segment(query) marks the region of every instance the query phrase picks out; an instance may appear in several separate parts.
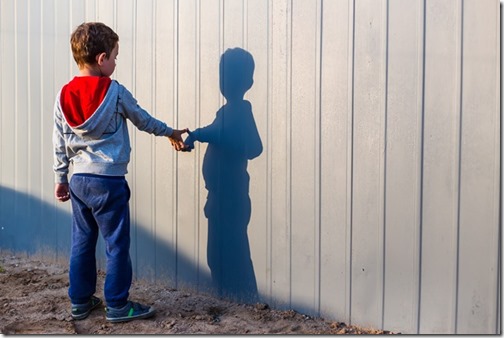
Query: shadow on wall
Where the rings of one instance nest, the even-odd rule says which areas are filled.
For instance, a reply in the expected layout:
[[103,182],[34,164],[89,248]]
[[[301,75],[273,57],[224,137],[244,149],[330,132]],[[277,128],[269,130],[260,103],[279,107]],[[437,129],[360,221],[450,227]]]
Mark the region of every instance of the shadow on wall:
[[[60,208],[33,196],[4,187],[0,187],[0,251],[11,251],[17,253],[26,253],[30,255],[35,255],[64,264],[68,263],[70,253],[71,235],[71,221],[70,206],[69,201]],[[135,255],[135,247],[130,249],[135,277],[153,281],[153,275],[157,281],[174,287],[181,286],[207,292],[210,288],[211,283],[210,276],[198,269],[196,265],[185,257],[176,253],[172,246],[157,239],[138,224],[131,223],[131,228],[136,237],[136,242],[141,244],[143,248],[149,248],[149,253],[141,252]],[[101,235],[97,247],[98,268],[105,269],[105,247]],[[149,259],[154,251],[157,259]],[[63,209],[68,206],[68,210]]]
[[253,115],[251,103],[243,99],[244,95],[253,86],[254,61],[251,54],[241,48],[234,48],[226,51],[221,57],[219,68],[220,72],[220,90],[227,102],[217,111],[215,119],[210,125],[194,130],[185,141],[192,147],[195,141],[209,143],[203,161],[203,175],[208,195],[204,210],[208,223],[207,258],[215,290],[219,296],[241,302],[253,303],[258,301],[258,291],[251,256],[247,230],[251,215],[252,206],[249,194],[249,185],[250,179],[247,170],[248,161],[254,159],[262,153],[263,148]]

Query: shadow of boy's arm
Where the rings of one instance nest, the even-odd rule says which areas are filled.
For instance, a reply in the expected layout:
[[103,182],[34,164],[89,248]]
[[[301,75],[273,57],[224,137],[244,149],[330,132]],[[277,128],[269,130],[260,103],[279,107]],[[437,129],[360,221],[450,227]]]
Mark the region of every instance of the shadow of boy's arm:
[[190,149],[188,150],[194,149],[194,142],[209,143],[217,144],[220,143],[222,122],[221,124],[222,117],[222,113],[220,109],[216,115],[217,115],[214,121],[209,125],[204,127],[198,128],[193,131],[188,131],[188,136],[184,142]]

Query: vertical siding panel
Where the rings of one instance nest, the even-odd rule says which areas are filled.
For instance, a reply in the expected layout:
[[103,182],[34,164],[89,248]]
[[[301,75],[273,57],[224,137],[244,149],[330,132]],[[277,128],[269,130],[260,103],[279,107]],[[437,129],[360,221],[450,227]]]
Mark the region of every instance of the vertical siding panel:
[[[15,28],[15,5],[14,1],[1,1],[0,31],[2,35],[0,50],[0,57],[1,61],[0,66],[1,96],[2,100],[0,102],[1,125],[2,131],[0,137],[1,138],[0,161],[1,170],[0,183],[2,189],[14,189],[15,166],[14,163],[15,117],[15,90],[13,85],[15,77],[15,54],[14,50]],[[10,248],[15,247],[16,240],[15,233],[15,220],[9,212],[8,217],[5,214],[1,215],[2,227],[0,234],[0,242],[3,247]],[[15,206],[15,200],[2,194],[0,197],[0,206],[1,210],[13,210]]]
[[[57,38],[55,13],[56,13],[56,1],[46,1],[42,7],[43,32],[45,37],[41,54],[43,62],[43,67],[41,67],[41,76],[44,82],[42,89],[42,96],[44,100],[44,108],[45,116],[42,120],[43,134],[42,139],[44,179],[42,183],[43,199],[42,213],[44,214],[44,225],[45,229],[41,232],[39,238],[42,243],[46,243],[47,247],[46,254],[50,257],[58,258],[58,246],[59,228],[70,228],[71,221],[68,213],[66,221],[54,210],[72,210],[68,202],[63,205],[55,201],[54,196],[53,148],[52,143],[53,121],[53,111],[56,95],[60,88],[60,83],[56,83],[56,75],[58,72],[56,66],[64,54],[59,52],[56,47]],[[56,225],[49,232],[47,229],[47,224]],[[67,257],[68,252],[64,252],[59,257]],[[69,53],[69,45],[64,52]]]
[[251,249],[251,255],[259,294],[265,294],[269,288],[269,283],[267,270],[268,266],[268,252],[269,234],[268,230],[270,226],[268,218],[269,189],[268,184],[268,146],[269,142],[268,125],[269,116],[268,105],[268,92],[269,88],[268,73],[268,33],[269,29],[268,12],[268,0],[254,1],[247,0],[246,4],[247,26],[246,30],[247,34],[245,48],[252,56],[255,63],[254,82],[251,88],[245,95],[245,99],[251,103],[253,115],[263,146],[263,151],[260,156],[248,161],[248,171],[250,178],[249,194],[251,201],[252,213],[248,228],[249,241]]
[[[70,36],[73,31],[77,26],[86,21],[86,0],[79,0],[77,1],[72,1],[71,4],[70,23],[68,35],[68,41],[70,40]],[[75,70],[76,74],[78,72],[78,68],[73,58],[70,48],[70,44],[69,44],[70,58],[70,62]]]
[[[132,193],[132,198],[135,202],[136,245],[137,245],[136,262],[136,273],[148,278],[154,278],[155,254],[153,219],[153,208],[154,202],[152,194],[153,188],[152,178],[153,174],[153,151],[154,136],[141,131],[135,128],[135,143],[131,146],[135,147],[135,162],[132,167],[135,177]],[[137,39],[135,49],[136,57],[135,70],[135,95],[139,104],[151,114],[155,116],[153,109],[153,56],[153,46],[154,42],[152,22],[154,9],[152,0],[143,0],[137,2],[136,11],[136,36],[141,38]],[[111,14],[107,13],[107,19],[111,20]]]
[[15,47],[15,60],[14,64],[15,70],[15,107],[17,112],[15,115],[15,129],[16,131],[14,141],[15,157],[15,182],[16,190],[23,192],[28,192],[28,141],[26,133],[22,131],[29,128],[28,110],[29,106],[28,91],[29,84],[28,79],[28,56],[31,50],[28,41],[29,4],[27,0],[15,1],[15,22],[16,26]]
[[460,89],[459,79],[460,65],[458,60],[460,59],[459,40],[460,36],[459,3],[447,1],[427,1],[426,6],[425,86],[424,157],[422,249],[420,323],[420,333],[454,333],[456,276],[457,244],[457,216],[458,162],[458,119],[459,113],[457,109]]
[[223,6],[223,38],[224,48],[223,52],[228,48],[240,47],[244,48],[244,7],[243,0],[222,0]]
[[[3,91],[3,84],[1,80],[3,71],[2,63],[3,57],[3,52],[1,51],[5,50],[3,42],[4,38],[3,39],[4,34],[0,34],[0,107],[1,109],[3,107],[1,106]],[[4,21],[3,18],[4,9],[2,4],[0,4],[0,30],[3,30],[4,28],[1,23]],[[0,108],[0,131],[2,130],[3,115],[2,111]],[[3,183],[2,172],[2,166],[0,163],[0,187]],[[3,140],[1,136],[0,137],[0,157],[2,154],[3,146],[2,148]],[[2,197],[0,194],[0,207],[2,203]]]
[[[101,22],[107,25],[113,29],[115,29],[115,19],[114,21],[115,16],[114,1],[108,0],[96,0],[97,21]],[[142,2],[142,0],[138,0],[138,7],[148,6],[146,2]]]
[[352,319],[352,265],[353,259],[352,255],[353,251],[352,245],[353,233],[353,181],[354,177],[353,170],[354,166],[353,162],[354,152],[354,119],[355,73],[355,4],[356,0],[349,0],[349,30],[348,37],[349,41],[348,48],[348,112],[349,116],[347,122],[347,160],[346,173],[347,177],[346,188],[346,231],[345,235],[346,239],[345,272],[346,285],[345,292],[345,318],[346,322],[351,323]]
[[[55,38],[56,33],[55,18],[55,0],[43,1],[41,9],[41,16],[42,48],[40,52],[41,64],[40,72],[42,81],[40,90],[42,97],[42,112],[41,127],[42,133],[40,141],[41,146],[42,160],[41,166],[42,170],[42,179],[41,186],[43,203],[41,212],[42,212],[44,219],[42,226],[44,229],[39,233],[39,240],[47,245],[47,252],[43,252],[50,257],[55,254],[57,231],[53,227],[49,232],[47,224],[57,224],[54,214],[51,207],[55,203],[54,196],[53,148],[52,143],[53,121],[53,111],[56,95],[60,88],[56,88],[55,81],[55,65],[60,61],[56,59],[56,55]],[[62,224],[63,227],[69,227],[70,221],[66,224]],[[71,53],[69,44],[66,53]]]
[[[96,0],[85,0],[85,21],[97,21],[96,16]],[[122,4],[123,4],[122,0],[121,3]]]
[[292,307],[300,309],[306,308],[313,309],[315,302],[315,293],[316,289],[315,280],[316,267],[315,236],[315,227],[317,223],[315,216],[315,151],[316,93],[316,27],[317,17],[315,0],[293,1],[292,34],[292,94],[294,99],[292,103],[292,157],[291,161],[292,167],[292,249],[291,253],[292,285]]
[[[28,62],[27,66],[28,70],[28,125],[26,126],[28,143],[28,159],[27,163],[28,173],[28,190],[32,198],[27,206],[24,206],[29,210],[33,232],[37,236],[47,230],[43,227],[42,205],[40,201],[42,198],[41,184],[42,164],[42,150],[40,146],[42,135],[41,126],[43,115],[41,95],[41,79],[40,75],[41,63],[41,43],[42,39],[41,32],[41,16],[42,6],[40,1],[28,1],[29,8],[28,37],[29,48],[27,51]],[[52,115],[47,114],[47,119]],[[38,247],[37,250],[43,249]]]
[[[500,117],[500,123],[495,123],[494,127],[497,146],[495,148],[495,155],[499,160],[499,164],[495,169],[496,175],[499,176],[499,185],[494,186],[498,190],[495,209],[498,213],[497,217],[499,222],[498,239],[498,249],[497,288],[497,301],[495,313],[491,313],[496,317],[496,333],[501,334],[502,332],[502,222],[503,218],[502,207],[503,189],[502,166],[504,154],[504,149],[501,135],[504,125],[501,110],[502,112],[502,78],[503,76],[502,61],[501,62],[497,62],[495,76],[495,86],[496,94],[499,99],[496,103],[495,108],[496,112]],[[497,52],[502,57],[502,38],[503,28],[502,23],[504,11],[504,6],[499,2],[498,11],[494,14],[497,18],[496,21],[500,23],[500,30],[497,30],[497,33],[495,45]]]
[[281,306],[289,306],[291,291],[291,259],[290,254],[291,250],[290,207],[290,185],[291,181],[290,168],[291,157],[289,152],[290,146],[290,127],[291,67],[291,40],[292,36],[291,25],[292,4],[291,0],[271,1],[271,27],[270,36],[271,62],[270,66],[272,79],[270,96],[272,102],[271,121],[274,131],[271,136],[271,150],[272,184],[271,217],[272,221],[271,238],[271,291],[272,303]]
[[[215,117],[216,113],[219,109],[222,101],[219,86],[219,64],[221,52],[220,30],[221,26],[221,4],[220,0],[200,0],[200,47],[199,58],[200,67],[199,98],[200,98],[198,119],[195,124],[188,126],[191,130],[211,124]],[[198,205],[199,217],[199,265],[200,273],[205,276],[211,275],[207,260],[208,226],[208,222],[204,212],[208,192],[205,188],[205,183],[202,173],[202,166],[208,143],[200,143],[194,150],[197,160],[197,175],[199,186],[199,201]],[[211,285],[201,285],[202,288],[207,288]]]
[[463,2],[463,42],[461,130],[460,226],[458,308],[456,332],[460,334],[474,334],[495,333],[496,321],[495,311],[497,299],[498,247],[499,223],[498,214],[499,156],[495,155],[499,145],[499,136],[495,134],[494,126],[499,123],[499,114],[495,108],[499,103],[498,94],[495,90],[495,72],[499,63],[499,53],[497,47],[499,23],[494,13],[500,9],[497,1],[477,2],[473,0]]
[[386,207],[385,276],[384,327],[390,330],[413,333],[417,330],[417,312],[419,272],[418,268],[419,214],[419,162],[421,126],[418,118],[422,113],[420,104],[421,97],[422,63],[422,18],[423,1],[406,2],[398,0],[391,0],[389,4],[389,30],[387,120]]
[[[2,65],[2,57],[3,55],[2,50],[4,50],[3,39],[3,35],[5,34],[0,34],[0,131],[2,131],[2,124],[3,116],[1,108],[2,96],[3,92],[2,87],[3,89],[3,84],[1,80],[2,76],[3,69],[1,65]],[[2,4],[0,2],[0,30],[3,30],[3,25],[2,27],[1,22],[3,22],[3,12],[4,12]],[[2,174],[2,166],[0,163],[0,187],[3,183]],[[0,137],[0,157],[2,154],[2,147],[3,141],[1,135]],[[2,197],[0,194],[0,208],[2,204]]]
[[[55,99],[55,94],[58,93],[62,86],[70,80],[73,74],[70,72],[71,66],[70,62],[71,56],[69,41],[70,19],[70,2],[62,0],[56,0],[54,8],[53,16],[55,21],[55,49],[54,53],[55,57],[54,74],[54,92],[51,96]],[[53,198],[55,209],[62,212],[55,214],[54,224],[58,225],[55,232],[56,242],[56,259],[66,259],[70,251],[71,226],[71,221],[69,217],[63,217],[63,211],[70,215],[71,209],[70,203],[59,203]]]
[[[201,262],[200,260],[201,256],[201,245],[200,247],[201,240],[200,236],[201,234],[200,209],[199,211],[200,203],[200,192],[199,175],[200,163],[198,154],[194,154],[193,166],[194,188],[194,194],[193,198],[194,202],[194,209],[192,210],[194,218],[196,235],[195,237],[194,244],[196,248],[196,255],[195,255],[197,279],[197,289],[201,291],[201,285],[205,284],[203,277],[205,272],[200,270]],[[196,50],[195,61],[195,105],[194,118],[191,120],[195,123],[200,120],[201,105],[200,107],[201,99],[200,97],[201,93],[201,0],[196,0],[195,11]]]
[[265,275],[267,286],[261,293],[264,301],[271,304],[272,280],[272,273],[271,269],[272,257],[272,244],[273,225],[272,218],[273,192],[272,194],[273,179],[272,152],[273,146],[271,142],[272,138],[272,113],[273,99],[271,94],[273,81],[272,74],[272,50],[271,46],[272,40],[273,21],[272,17],[273,7],[271,3],[267,1],[266,10],[266,18],[268,27],[267,32],[267,43],[265,47],[267,51],[267,80],[268,86],[266,94],[267,100],[267,127],[265,128],[267,143],[263,150],[266,151],[267,160],[266,169],[266,186],[267,184],[266,197],[267,202],[266,205],[266,243],[265,252],[266,256],[265,267]]
[[[178,203],[178,235],[177,240],[178,254],[178,265],[179,283],[187,281],[197,281],[196,270],[190,268],[187,263],[182,264],[181,258],[187,258],[190,264],[197,264],[199,255],[198,236],[198,223],[195,211],[198,204],[197,197],[196,172],[195,168],[197,161],[194,153],[179,153],[178,158],[178,200],[184,203]],[[178,27],[179,41],[178,68],[179,110],[178,123],[179,127],[183,128],[194,125],[196,121],[197,79],[197,74],[198,36],[196,16],[196,0],[179,2],[179,23]]]
[[[28,158],[27,164],[29,177],[28,182],[29,192],[35,196],[40,197],[41,191],[41,171],[37,169],[41,168],[41,151],[40,147],[41,131],[40,126],[42,121],[41,96],[41,79],[39,70],[41,67],[40,57],[41,43],[41,16],[42,4],[38,1],[30,0],[28,3],[29,16],[28,29],[28,38],[29,50],[32,53],[27,53],[28,60],[27,64],[28,72],[28,108],[27,110],[29,115],[28,120],[28,150],[27,154]],[[40,210],[31,210],[35,217],[34,221],[38,222],[40,214]]]
[[[135,0],[121,0],[121,5],[117,7],[117,21],[115,30],[119,37],[119,52],[116,63],[116,69],[113,76],[117,81],[123,85],[134,94],[135,90],[134,80],[135,80],[134,68],[135,64],[135,30],[136,22],[135,18],[136,12]],[[131,132],[134,129],[130,128],[130,133],[130,137],[134,136]],[[134,150],[132,148],[132,156]],[[89,10],[91,11],[91,5]]]
[[[173,178],[176,174],[174,171],[175,153],[167,139],[155,137],[155,179],[154,208],[156,251],[156,279],[160,281],[168,281],[175,286],[176,258],[176,238],[174,216],[176,210],[173,196],[176,189]],[[165,122],[170,126],[174,126],[176,112],[173,108],[175,100],[175,76],[174,70],[176,48],[175,39],[175,0],[168,1],[155,1],[155,8],[156,17],[155,28],[155,110],[157,118]]]
[[385,85],[384,76],[386,68],[384,53],[386,47],[384,41],[386,30],[384,13],[385,1],[356,1],[355,29],[354,138],[353,220],[352,241],[352,322],[378,327],[382,326],[383,266],[383,163],[384,151],[383,147],[384,137],[384,102]]
[[350,117],[348,90],[349,86],[349,50],[350,42],[349,28],[350,21],[348,13],[350,4],[348,0],[323,1],[322,36],[321,93],[321,196],[320,204],[321,212],[321,284],[320,297],[321,313],[323,317],[343,320],[347,315],[346,301],[347,283],[347,273],[346,269],[348,244],[347,239],[347,174],[348,121]]
[[[28,166],[29,162],[29,139],[26,132],[30,127],[29,110],[29,93],[28,89],[29,85],[28,76],[28,56],[31,50],[28,37],[29,8],[28,0],[15,1],[15,15],[16,33],[14,50],[15,56],[15,61],[13,65],[15,68],[15,79],[13,83],[15,87],[15,127],[14,150],[14,170],[15,178],[14,182],[16,191],[23,194],[29,194],[29,188]],[[14,214],[19,215],[27,211],[30,215],[32,210],[26,209],[18,193],[15,197]],[[15,242],[19,245],[16,249],[21,250],[27,247],[25,241],[27,240],[26,236],[19,236]],[[17,230],[20,233],[27,233],[29,224],[24,223],[17,224]]]
[[315,205],[314,212],[314,240],[315,262],[315,274],[314,278],[315,290],[314,303],[315,315],[320,316],[321,292],[321,188],[321,143],[322,139],[321,128],[321,100],[322,102],[321,92],[322,78],[321,80],[322,46],[322,0],[318,0],[315,4],[316,13],[315,28],[315,41],[316,45],[315,50],[315,97],[314,146],[314,153],[315,157],[314,166],[314,180],[315,196],[314,201]]

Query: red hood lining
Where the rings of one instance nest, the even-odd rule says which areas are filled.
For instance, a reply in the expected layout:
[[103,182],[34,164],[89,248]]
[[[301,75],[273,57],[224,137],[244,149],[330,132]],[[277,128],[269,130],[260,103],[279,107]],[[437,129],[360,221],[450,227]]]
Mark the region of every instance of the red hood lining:
[[75,77],[66,85],[62,89],[60,97],[60,101],[64,116],[67,122],[70,127],[76,127],[82,124],[91,117],[100,105],[105,97],[112,80],[108,77],[88,76],[84,76],[82,77]]

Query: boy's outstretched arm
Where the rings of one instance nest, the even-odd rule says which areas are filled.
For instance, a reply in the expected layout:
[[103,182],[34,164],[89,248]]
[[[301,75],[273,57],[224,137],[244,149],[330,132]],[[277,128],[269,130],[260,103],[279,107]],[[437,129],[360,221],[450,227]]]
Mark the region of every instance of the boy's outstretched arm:
[[183,134],[188,132],[188,128],[182,130],[178,130],[174,129],[172,134],[168,137],[173,147],[178,151],[182,151],[187,150],[188,146],[183,142],[182,136]]

